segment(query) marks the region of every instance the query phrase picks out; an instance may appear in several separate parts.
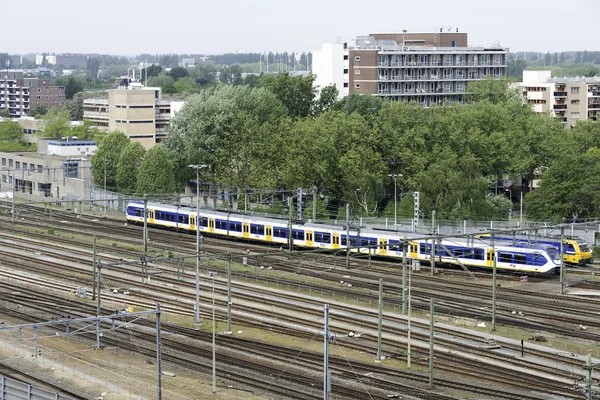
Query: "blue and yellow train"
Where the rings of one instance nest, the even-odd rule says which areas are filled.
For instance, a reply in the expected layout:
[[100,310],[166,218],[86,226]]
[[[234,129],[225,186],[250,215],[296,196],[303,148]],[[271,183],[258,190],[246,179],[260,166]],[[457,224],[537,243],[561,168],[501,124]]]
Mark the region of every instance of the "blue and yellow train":
[[[348,236],[344,226],[310,223],[289,225],[289,221],[285,220],[204,209],[197,214],[194,208],[148,202],[147,207],[147,224],[151,226],[194,232],[198,230],[204,234],[249,240],[283,245],[287,245],[291,239],[294,246],[335,250],[350,247],[352,252],[382,257],[401,259],[405,257],[426,262],[431,260],[432,247],[431,239],[407,239],[408,243],[405,255],[403,247],[403,237],[397,233],[384,230],[366,229],[361,230],[351,229]],[[498,269],[521,273],[548,274],[556,273],[560,264],[560,258],[555,246],[544,244],[528,245],[520,244],[498,243],[493,251],[488,241],[481,239],[474,240],[458,239],[444,239],[442,243],[435,243],[434,256],[437,263],[460,265],[473,268],[492,269],[494,258]],[[144,204],[140,201],[133,201],[128,204],[125,216],[130,223],[144,223]]]

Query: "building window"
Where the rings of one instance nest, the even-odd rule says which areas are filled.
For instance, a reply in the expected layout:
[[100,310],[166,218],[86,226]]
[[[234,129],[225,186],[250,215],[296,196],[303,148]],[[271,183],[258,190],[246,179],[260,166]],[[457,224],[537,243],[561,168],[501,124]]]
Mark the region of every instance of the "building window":
[[344,74],[348,74],[349,72],[349,70],[348,69],[344,69],[343,72]]
[[578,87],[571,87],[571,94],[579,94],[580,88]]
[[571,116],[570,114],[571,119],[579,119],[580,113],[578,112],[571,112]]
[[7,164],[7,160],[6,158],[2,158],[2,166],[6,166]]
[[28,163],[25,163],[24,161],[23,165],[23,169],[26,170],[28,169]]
[[343,58],[344,60],[348,60],[349,58],[349,56],[348,55],[344,55]]
[[357,69],[353,72],[355,72],[355,75],[360,75],[360,71],[361,70]]
[[2,175],[2,183],[8,183],[7,175]]
[[349,83],[348,82],[344,82],[343,85],[344,88],[348,88],[349,87]]
[[580,104],[580,100],[576,99],[578,100],[571,100],[571,104]]
[[21,163],[18,161],[16,161],[16,167],[14,168],[19,169],[21,168]]
[[357,62],[360,62],[360,56],[355,56],[354,60]]
[[68,178],[78,178],[78,162],[64,162],[64,176]]
[[12,168],[13,166],[13,160],[11,159],[9,159],[9,168]]
[[37,167],[38,173],[42,173],[43,171],[43,166],[41,165],[37,165]]
[[355,88],[360,88],[360,84],[358,83],[356,83],[355,86]]

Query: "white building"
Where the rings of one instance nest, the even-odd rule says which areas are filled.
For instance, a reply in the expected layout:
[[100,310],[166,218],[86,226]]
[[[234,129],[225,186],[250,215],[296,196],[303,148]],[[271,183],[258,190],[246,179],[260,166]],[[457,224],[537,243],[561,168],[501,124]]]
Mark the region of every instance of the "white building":
[[338,99],[341,99],[349,94],[348,80],[348,76],[347,72],[349,67],[348,52],[343,43],[324,43],[320,51],[313,51],[312,64],[313,62],[313,72],[317,75],[314,84],[318,91],[319,90],[329,85],[335,85],[339,92]]

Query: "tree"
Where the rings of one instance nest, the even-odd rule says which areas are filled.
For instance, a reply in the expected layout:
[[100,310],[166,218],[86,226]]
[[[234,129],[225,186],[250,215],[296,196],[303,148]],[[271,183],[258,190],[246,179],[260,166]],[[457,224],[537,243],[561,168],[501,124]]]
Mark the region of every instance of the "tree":
[[149,77],[148,82],[148,86],[155,87],[163,87],[168,84],[173,84],[175,81],[172,76],[168,75],[164,75],[160,76],[155,76]]
[[71,129],[71,134],[79,139],[84,140],[92,140],[97,139],[100,135],[100,131],[93,125],[91,121],[87,120],[84,120],[82,125],[76,126]]
[[555,65],[559,63],[559,54],[557,53],[553,53],[552,62]]
[[43,138],[53,139],[71,136],[70,114],[68,110],[60,110],[56,108],[51,108],[46,114],[42,116],[41,121],[42,130],[38,135]]
[[517,88],[512,88],[509,81],[505,78],[495,79],[491,76],[485,79],[468,83],[467,88],[466,100],[472,102],[479,102],[484,100],[488,100],[493,104],[508,103],[508,102],[520,104],[521,102],[521,96]]
[[355,112],[366,118],[376,115],[379,111],[382,105],[382,100],[378,97],[372,96],[369,94],[363,94],[356,92],[351,92],[350,94],[342,99],[335,105],[335,109],[342,110],[348,115],[349,115]]
[[521,58],[516,60],[512,60],[508,62],[507,69],[507,77],[516,78],[518,82],[522,82],[523,78],[523,72],[527,66],[527,62]]
[[0,122],[0,141],[5,142],[16,142],[23,139],[23,132],[21,126],[17,122],[9,121]]
[[39,103],[37,103],[35,107],[28,112],[28,116],[36,118],[40,117],[46,114],[47,114],[48,110],[43,104]]
[[177,68],[172,68],[169,73],[169,77],[170,75],[172,77],[174,81],[176,81],[181,78],[186,77],[188,76],[188,72],[186,68],[180,67],[175,67]]
[[84,100],[95,96],[98,92],[85,92],[81,91],[74,94],[70,100],[66,100],[63,109],[68,110],[70,114],[70,119],[73,121],[82,121],[84,113]]
[[142,144],[138,142],[130,142],[122,151],[119,157],[116,172],[116,183],[118,191],[122,193],[129,194],[135,193],[139,169],[146,151]]
[[145,81],[146,79],[146,73],[147,75],[149,80],[150,77],[157,76],[161,73],[163,68],[159,65],[152,64],[151,66],[144,68],[141,69],[140,74],[141,81]]
[[197,87],[196,83],[192,78],[188,77],[184,77],[179,79],[174,83],[174,87],[176,88],[177,92],[186,92],[190,93],[195,92],[197,91]]
[[100,61],[101,61],[99,57],[88,57],[86,65],[87,75],[89,78],[96,79],[98,76],[99,69],[100,65]]
[[138,195],[172,194],[176,190],[175,177],[172,164],[168,153],[163,146],[157,145],[147,151],[142,160],[139,170],[136,186],[136,191]]
[[83,91],[84,84],[83,82],[79,77],[69,76],[69,77],[65,86],[65,97],[68,101],[68,99],[72,99],[76,93]]
[[0,117],[5,118],[10,118],[10,113],[8,109],[6,108],[0,108]]
[[282,73],[277,75],[262,75],[260,82],[260,87],[264,88],[274,93],[281,102],[288,110],[289,116],[293,118],[300,118],[312,114],[316,91],[313,85],[315,79],[315,75],[299,76],[292,77],[289,73]]
[[116,171],[120,155],[124,148],[129,144],[130,140],[124,133],[118,131],[114,131],[103,137],[98,144],[97,151],[91,158],[92,168],[92,172],[95,184],[99,187],[103,186],[106,178],[106,188],[116,190]]
[[246,75],[243,80],[243,84],[252,88],[259,86],[260,76],[256,74],[249,74],[251,73],[247,74]]
[[320,95],[315,105],[315,112],[320,113],[334,108],[337,101],[339,91],[335,85],[330,85],[325,87],[321,89]]
[[550,66],[552,65],[551,60],[552,62],[551,56],[549,52],[548,51],[544,58],[544,65],[546,66]]
[[190,77],[194,78],[199,85],[205,85],[214,83],[216,80],[217,70],[214,64],[208,63],[201,63],[188,71]]
[[172,83],[167,83],[166,85],[162,87],[162,90],[163,94],[167,95],[177,93],[177,89],[175,85]]

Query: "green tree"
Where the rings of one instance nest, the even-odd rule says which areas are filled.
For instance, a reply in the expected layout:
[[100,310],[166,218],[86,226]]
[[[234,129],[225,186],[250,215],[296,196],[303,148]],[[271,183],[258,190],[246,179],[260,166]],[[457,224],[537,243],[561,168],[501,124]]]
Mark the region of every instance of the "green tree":
[[136,191],[138,195],[172,194],[176,190],[174,170],[168,153],[163,146],[159,145],[148,150],[144,156],[140,165],[136,185]]
[[65,97],[68,101],[68,99],[72,99],[76,93],[83,91],[84,85],[84,83],[82,79],[78,77],[70,76],[69,77],[65,86]]
[[155,76],[149,77],[148,82],[148,86],[155,87],[163,87],[168,84],[173,84],[175,81],[172,76],[168,75],[163,75],[159,76]]
[[0,122],[0,141],[5,142],[16,142],[23,139],[23,132],[21,126],[17,122],[9,121]]
[[552,64],[551,60],[552,62],[551,56],[549,52],[547,52],[547,53],[544,57],[544,65],[547,66],[551,66]]
[[71,134],[79,139],[84,140],[92,140],[97,139],[100,135],[100,131],[93,125],[91,121],[87,120],[84,120],[82,125],[79,125],[72,128]]
[[166,85],[162,87],[162,90],[163,94],[167,95],[177,93],[177,89],[175,85],[172,83],[167,83]]
[[140,74],[141,81],[144,82],[146,79],[146,73],[148,78],[155,76],[159,76],[163,69],[160,65],[158,65],[152,64],[151,66],[144,68],[141,69]]
[[41,117],[46,114],[47,114],[48,110],[43,104],[39,103],[37,103],[35,107],[33,109],[28,112],[28,116],[36,118]]
[[188,75],[188,71],[186,68],[182,67],[175,67],[177,68],[172,68],[169,72],[169,76],[171,76],[172,77],[174,81],[176,81],[181,78],[189,76]]
[[74,94],[70,100],[66,100],[63,109],[68,110],[70,114],[70,119],[73,121],[82,121],[84,112],[84,100],[91,98],[98,95],[98,92],[85,92],[81,91]]
[[116,172],[120,155],[124,148],[130,143],[130,139],[123,133],[118,131],[113,131],[106,135],[98,144],[97,151],[91,158],[92,168],[92,172],[95,184],[99,187],[103,187],[106,178],[106,188],[113,190],[117,189],[116,181]]
[[517,60],[512,60],[508,62],[507,69],[507,77],[511,78],[515,78],[518,82],[522,82],[523,78],[523,72],[527,67],[527,62],[522,59],[515,59]]
[[381,98],[373,96],[369,94],[363,94],[356,92],[351,92],[350,94],[342,99],[335,105],[335,109],[342,110],[348,115],[349,115],[355,112],[366,118],[369,118],[376,115],[379,111],[383,103]]
[[146,151],[142,144],[138,142],[130,142],[122,151],[119,157],[116,172],[116,183],[118,191],[122,193],[129,194],[135,193],[139,169]]
[[564,217],[577,217],[584,218],[597,216],[600,212],[600,151],[596,148],[592,148],[584,155],[567,154],[554,162],[543,174],[540,186],[525,197],[525,206],[528,217],[549,220],[559,220]]
[[513,102],[514,103],[521,103],[521,96],[518,89],[510,87],[510,82],[507,78],[495,79],[491,76],[487,78],[479,81],[469,82],[467,86],[467,90],[466,99],[471,102],[477,102],[487,100],[494,104]]
[[198,85],[202,86],[214,83],[216,80],[217,73],[217,69],[214,64],[210,63],[201,63],[188,71],[190,77],[191,77],[197,81]]
[[195,81],[191,78],[189,77],[185,77],[178,79],[174,84],[175,89],[176,87],[177,92],[186,92],[191,93],[195,92],[199,89],[198,88]]
[[60,110],[56,108],[51,108],[46,114],[42,116],[41,121],[42,130],[38,135],[43,138],[53,139],[71,136],[70,114],[68,110]]
[[335,85],[330,85],[321,89],[319,97],[315,105],[315,112],[320,113],[334,108],[336,104],[339,92]]
[[287,108],[289,116],[293,118],[300,118],[312,114],[316,91],[313,85],[315,79],[315,75],[299,76],[292,77],[289,73],[282,73],[277,75],[262,75],[260,82],[260,87],[264,88],[274,93],[284,106]]
[[5,118],[10,118],[10,113],[8,109],[6,108],[0,108],[0,117]]
[[253,88],[258,86],[260,81],[260,76],[256,74],[248,74],[244,77],[243,84],[244,85],[249,86],[249,87]]

